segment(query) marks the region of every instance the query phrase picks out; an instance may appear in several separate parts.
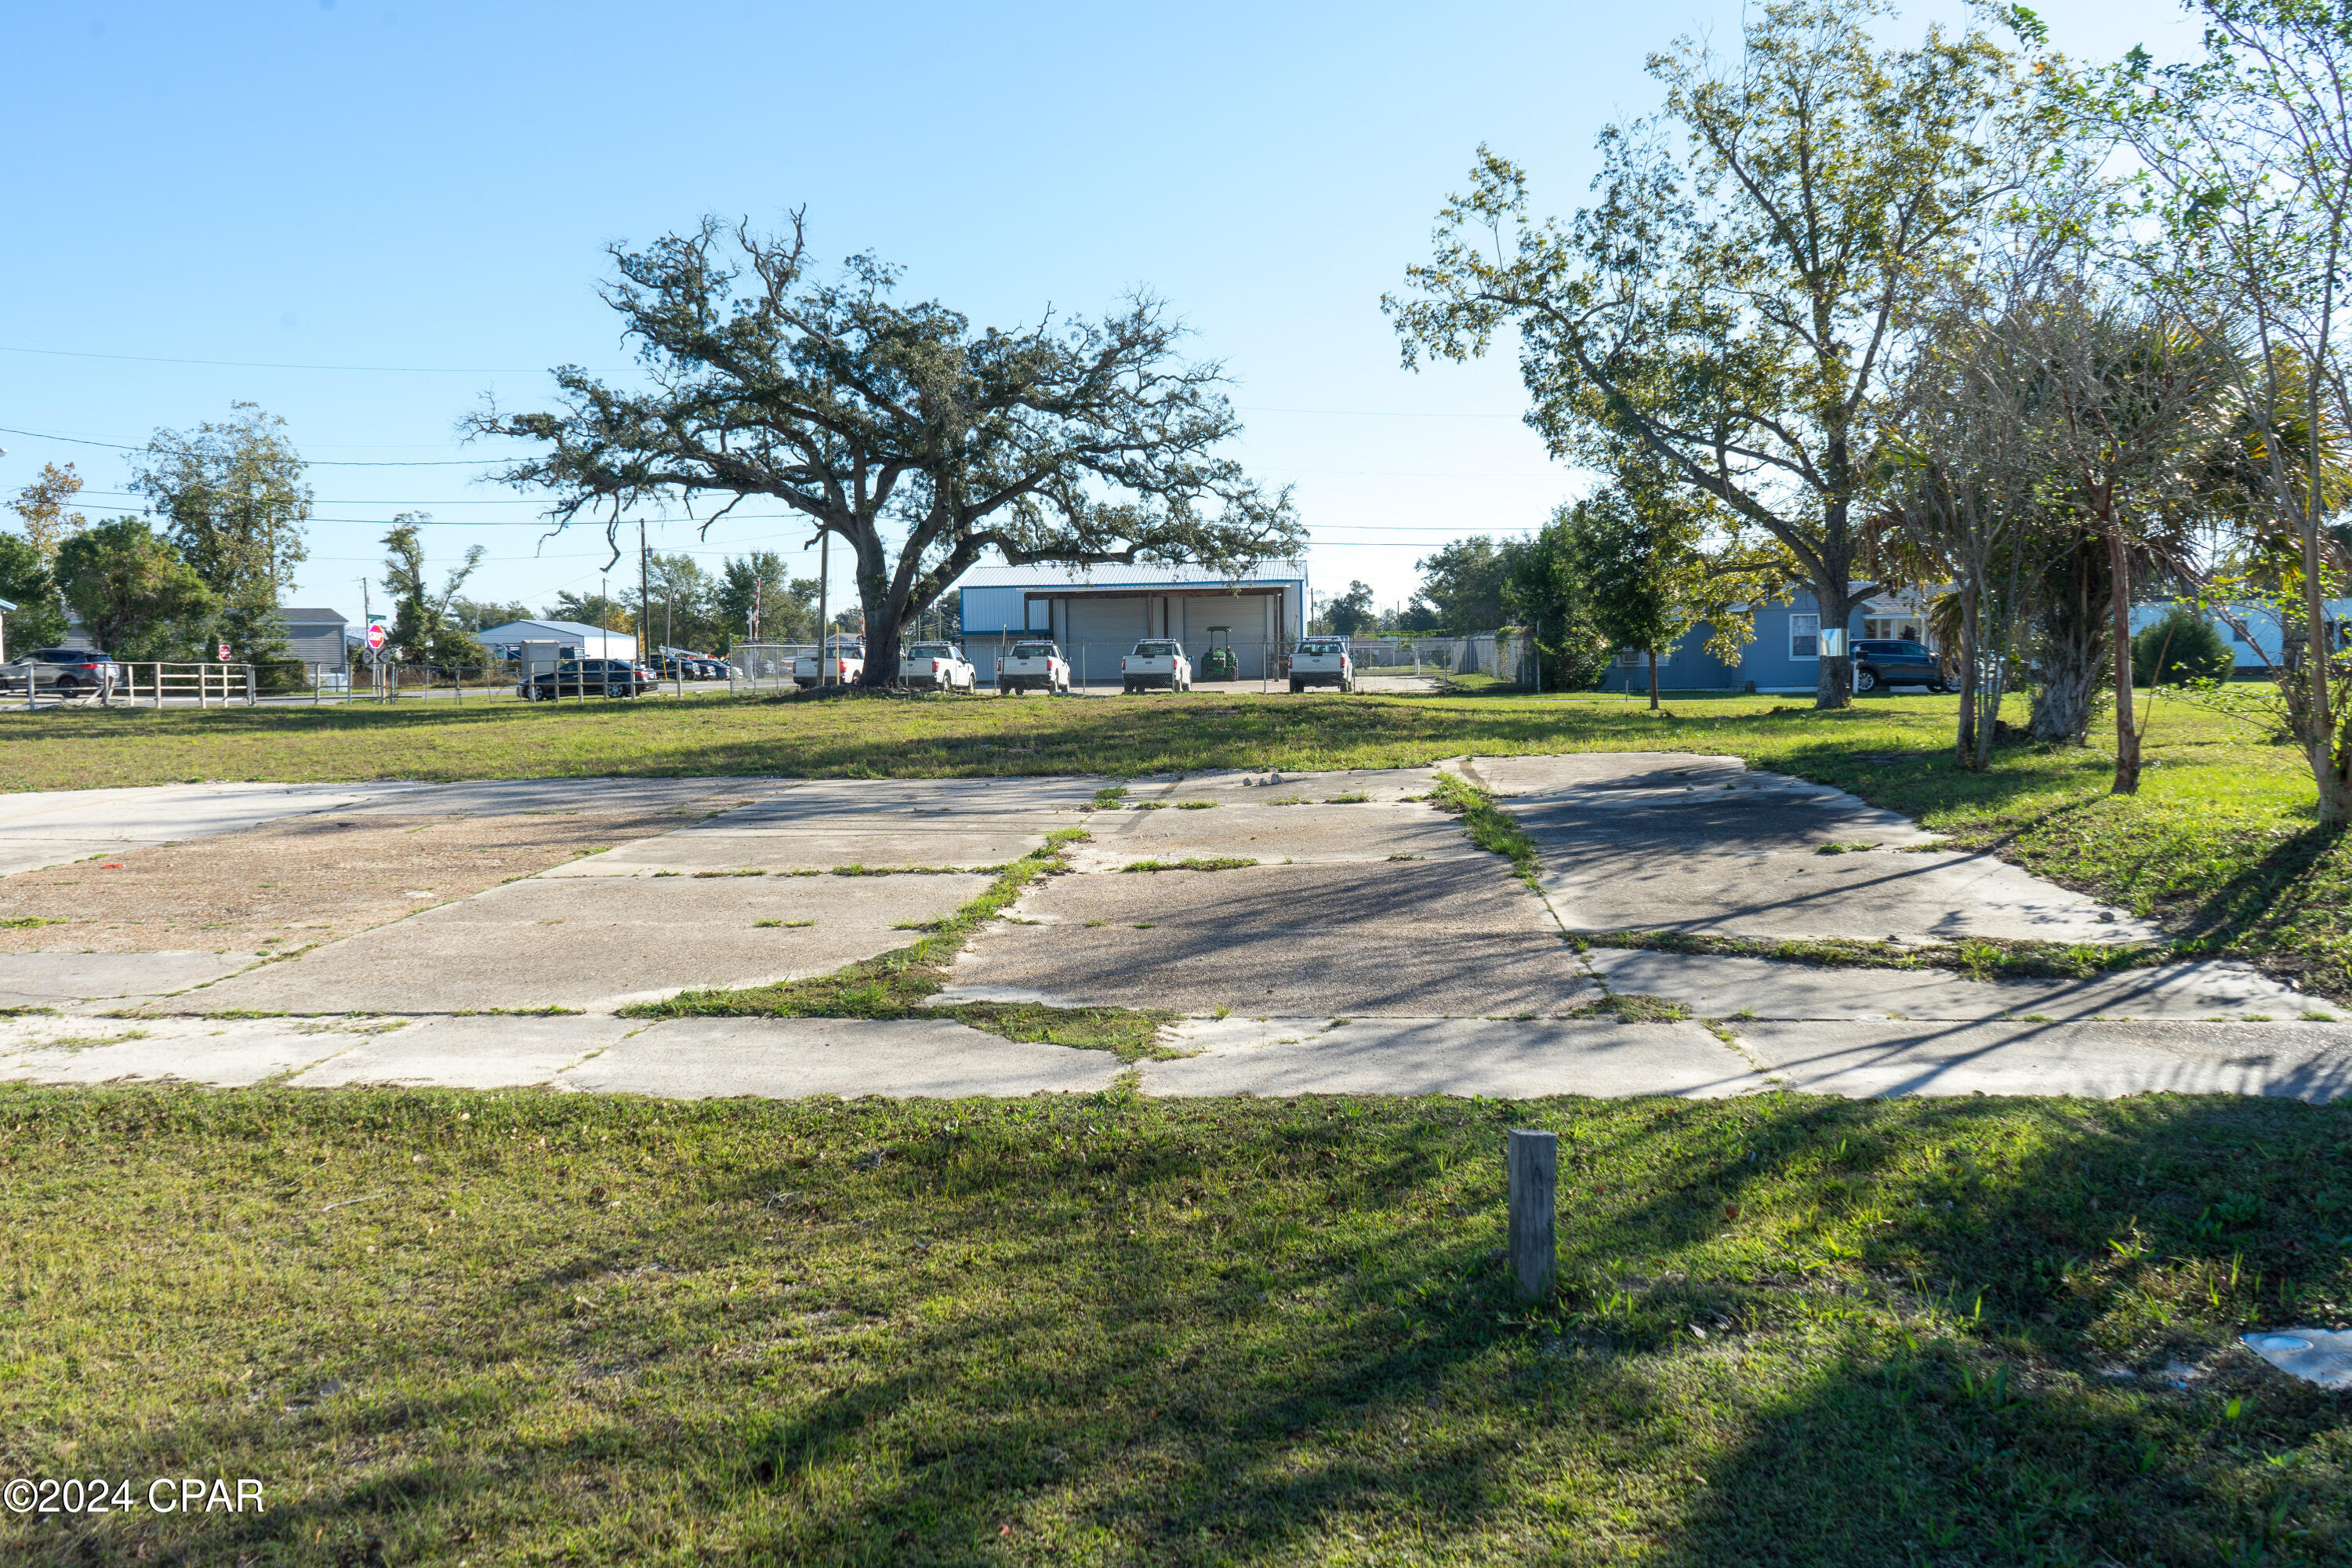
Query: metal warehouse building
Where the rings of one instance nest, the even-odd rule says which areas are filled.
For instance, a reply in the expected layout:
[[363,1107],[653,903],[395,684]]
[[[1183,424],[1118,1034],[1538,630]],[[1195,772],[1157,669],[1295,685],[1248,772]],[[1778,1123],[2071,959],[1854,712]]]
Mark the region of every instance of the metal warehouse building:
[[1265,563],[1249,574],[1230,578],[1204,567],[1152,563],[1080,567],[982,566],[967,573],[960,584],[961,636],[982,680],[992,680],[998,650],[1021,637],[1044,636],[1060,644],[1076,679],[1096,685],[1118,679],[1118,658],[1146,636],[1179,639],[1196,667],[1213,641],[1221,638],[1235,648],[1240,679],[1278,678],[1281,654],[1301,635],[1310,612],[1306,563],[1293,560]]

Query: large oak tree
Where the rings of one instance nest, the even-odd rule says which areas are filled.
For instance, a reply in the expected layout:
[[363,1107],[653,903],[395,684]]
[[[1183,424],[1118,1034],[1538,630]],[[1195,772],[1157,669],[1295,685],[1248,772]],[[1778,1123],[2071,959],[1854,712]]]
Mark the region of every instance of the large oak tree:
[[557,524],[602,518],[618,557],[620,522],[634,508],[679,503],[709,522],[756,497],[776,500],[847,545],[866,623],[866,685],[894,679],[902,627],[990,552],[1014,564],[1194,561],[1238,573],[1304,543],[1287,492],[1265,493],[1217,448],[1238,431],[1220,365],[1181,359],[1181,326],[1160,301],[1139,297],[1106,318],[976,331],[963,315],[935,301],[904,304],[894,297],[897,270],[865,255],[824,276],[812,265],[800,214],[785,237],[712,221],[641,249],[611,248],[620,278],[604,290],[646,371],[642,388],[612,387],[579,367],[559,368],[560,409],[511,415],[489,408],[468,421],[475,433],[533,440],[541,450],[501,475],[518,488],[552,489]]

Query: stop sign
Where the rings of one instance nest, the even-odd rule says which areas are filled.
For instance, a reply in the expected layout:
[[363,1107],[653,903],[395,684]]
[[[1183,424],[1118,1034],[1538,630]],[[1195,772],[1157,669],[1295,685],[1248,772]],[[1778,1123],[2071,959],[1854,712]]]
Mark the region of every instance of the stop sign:
[[386,638],[385,626],[380,622],[371,622],[367,630],[366,644],[371,652],[380,651],[384,645]]

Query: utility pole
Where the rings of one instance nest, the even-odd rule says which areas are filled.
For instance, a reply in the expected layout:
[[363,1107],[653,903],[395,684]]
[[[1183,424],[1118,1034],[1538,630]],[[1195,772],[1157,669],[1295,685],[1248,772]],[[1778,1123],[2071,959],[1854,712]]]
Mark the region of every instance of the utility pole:
[[647,651],[642,646],[650,629],[649,557],[646,538],[646,523],[640,518],[640,574],[639,639],[638,656],[641,662],[646,658]]
[[819,624],[817,630],[819,677],[818,684],[820,688],[829,683],[831,669],[827,650],[829,593],[829,529],[819,533],[820,564]]

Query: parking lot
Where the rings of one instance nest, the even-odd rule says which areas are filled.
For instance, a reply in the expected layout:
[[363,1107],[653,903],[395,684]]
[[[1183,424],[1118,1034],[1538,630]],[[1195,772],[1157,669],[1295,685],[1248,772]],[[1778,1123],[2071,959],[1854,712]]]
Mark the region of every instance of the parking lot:
[[[1446,763],[1510,809],[1539,850],[1533,889],[1431,799],[1436,769],[1132,779],[1114,800],[1099,777],[909,781],[588,780],[440,785],[226,786],[7,796],[0,825],[0,1004],[27,1011],[0,1021],[0,1074],[31,1079],[551,1084],[673,1094],[1024,1092],[1107,1085],[1128,1068],[1108,1052],[1018,1043],[945,1019],[626,1018],[618,1010],[648,998],[821,975],[898,947],[987,888],[992,869],[1079,828],[1061,864],[965,944],[938,1000],[1125,1007],[1168,1013],[1167,1056],[1135,1067],[1146,1093],[1391,1089],[1475,1093],[1738,1093],[1778,1083],[1851,1093],[2237,1088],[2327,1099],[2352,1081],[2352,1026],[2252,969],[2220,962],[2122,971],[2087,981],[1970,980],[1947,969],[1858,970],[1580,944],[1578,934],[1645,930],[1772,938],[2135,940],[2146,927],[1991,858],[1942,849],[1908,822],[1830,790],[1710,756],[1601,753]],[[1619,1022],[1614,997],[1664,1003],[1673,1021]]]

